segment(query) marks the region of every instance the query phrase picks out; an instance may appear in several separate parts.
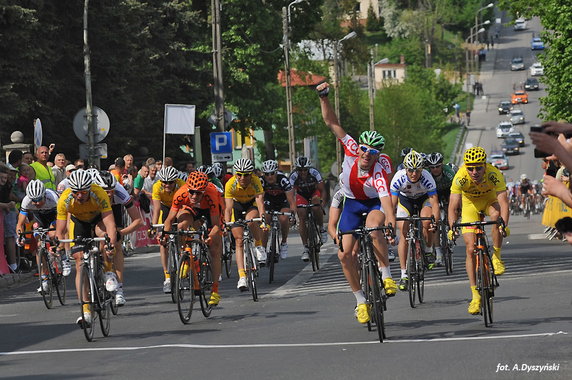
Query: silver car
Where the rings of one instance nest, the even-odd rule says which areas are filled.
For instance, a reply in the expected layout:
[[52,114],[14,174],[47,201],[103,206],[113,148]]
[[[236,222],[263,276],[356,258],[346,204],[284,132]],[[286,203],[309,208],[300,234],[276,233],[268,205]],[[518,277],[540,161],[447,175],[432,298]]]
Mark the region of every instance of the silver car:
[[516,57],[512,59],[511,64],[511,71],[513,71],[524,70],[525,68],[524,61],[522,57]]
[[523,111],[519,109],[514,109],[512,110],[511,110],[509,115],[510,121],[513,125],[520,124],[524,124],[525,122],[525,117]]

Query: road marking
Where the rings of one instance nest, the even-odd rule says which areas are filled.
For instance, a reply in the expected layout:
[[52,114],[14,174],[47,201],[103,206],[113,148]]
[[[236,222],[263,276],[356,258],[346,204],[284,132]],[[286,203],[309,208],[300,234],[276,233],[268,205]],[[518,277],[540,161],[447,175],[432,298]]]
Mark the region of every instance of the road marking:
[[[379,344],[379,341],[339,342],[307,343],[289,343],[282,344],[278,343],[260,344],[239,344],[217,345],[185,344],[173,344],[142,346],[118,347],[105,347],[41,350],[0,352],[0,356],[29,355],[57,353],[70,353],[108,351],[132,351],[165,348],[215,349],[255,348],[283,348],[316,347],[339,346],[357,345]],[[562,331],[552,332],[530,334],[469,337],[445,338],[386,340],[383,343],[420,343],[470,341],[500,339],[510,339],[550,337],[561,335],[567,335],[569,333]]]
[[538,233],[536,234],[529,234],[528,237],[529,240],[547,240],[547,236],[546,234]]

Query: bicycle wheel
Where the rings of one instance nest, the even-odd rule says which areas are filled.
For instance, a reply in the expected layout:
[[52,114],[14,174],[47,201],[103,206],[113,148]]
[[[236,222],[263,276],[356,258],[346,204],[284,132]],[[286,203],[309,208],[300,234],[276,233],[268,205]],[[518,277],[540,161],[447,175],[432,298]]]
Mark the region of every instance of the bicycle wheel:
[[[87,341],[91,342],[93,339],[95,328],[96,317],[97,313],[95,307],[94,301],[96,296],[93,294],[93,290],[96,284],[92,284],[90,280],[90,270],[89,265],[83,264],[80,268],[80,286],[81,292],[85,294],[85,297],[81,296],[80,309],[80,315],[82,318],[82,328]],[[83,311],[84,305],[88,305],[91,313],[92,320],[90,324],[86,323],[85,317]]]
[[109,295],[110,293],[110,308],[113,315],[117,315],[119,310],[119,305],[117,305],[115,296],[116,294],[116,292],[108,292]]
[[380,278],[378,274],[378,270],[371,260],[368,265],[368,282],[371,288],[370,294],[371,298],[369,300],[371,304],[372,312],[373,319],[377,330],[379,341],[383,342],[385,335],[384,317],[383,310],[384,309],[381,289]]
[[319,257],[318,238],[317,234],[318,234],[317,228],[313,219],[309,217],[307,221],[308,244],[309,250],[309,255],[312,266],[313,271],[319,270]]
[[221,256],[224,266],[227,278],[230,278],[233,258],[234,244],[234,239],[230,233],[223,237],[223,251]]
[[181,320],[184,324],[189,324],[195,300],[195,295],[193,290],[194,276],[194,270],[191,269],[192,259],[189,254],[190,253],[185,252],[180,259],[179,264],[175,278],[176,278],[176,285],[175,289],[178,313]]
[[486,327],[489,327],[487,304],[485,300],[487,296],[486,286],[485,281],[486,276],[486,272],[483,260],[484,258],[484,253],[481,249],[477,252],[476,269],[476,282],[477,290],[481,298],[480,312],[483,317],[484,322]]
[[416,278],[417,292],[419,303],[423,303],[424,297],[424,285],[425,281],[424,278],[426,267],[425,256],[423,253],[420,242],[416,240],[415,250],[416,248]]
[[409,243],[407,255],[407,261],[406,265],[408,281],[408,289],[410,306],[415,309],[416,291],[416,278],[417,274],[416,273],[416,269],[415,250],[414,243],[410,242]]
[[105,286],[104,275],[102,263],[98,263],[98,268],[96,276],[97,293],[96,302],[96,307],[99,318],[100,325],[103,335],[107,337],[110,332],[110,323],[112,312],[111,306],[112,300],[114,303],[114,296],[112,292],[108,292]]
[[485,304],[486,318],[488,318],[489,325],[492,325],[493,321],[493,310],[494,288],[494,282],[492,270],[491,265],[490,257],[487,252],[484,256],[485,266],[484,264],[485,272],[485,283],[484,281],[485,288],[485,292],[486,298],[482,302]]
[[198,274],[200,289],[200,293],[199,298],[202,312],[204,316],[208,318],[212,311],[212,305],[208,304],[209,299],[208,295],[210,294],[213,282],[212,268],[210,262],[210,255],[207,247],[201,246],[200,251],[199,261],[200,269]]
[[[371,301],[373,297],[371,293],[371,284],[369,278],[369,274],[368,267],[365,260],[366,252],[360,252],[359,261],[360,277],[361,287],[364,294],[366,298],[368,305],[372,306],[371,305]],[[368,332],[373,330],[373,324],[370,317],[370,319],[367,323]],[[361,247],[361,240],[360,245]]]
[[58,297],[58,299],[61,305],[65,305],[66,297],[66,277],[63,276],[62,271],[62,261],[61,257],[56,257],[52,256],[52,265],[50,266],[52,274],[52,281]]
[[253,253],[253,248],[251,242],[245,242],[244,247],[244,253],[245,267],[253,300],[253,301],[257,302],[258,298],[256,281],[257,273],[257,263]]
[[173,303],[177,303],[176,292],[176,281],[173,281],[176,277],[178,266],[178,256],[179,258],[177,247],[175,241],[170,241],[168,244],[168,251],[167,253],[168,263],[167,267],[170,275],[171,281],[171,299]]
[[[45,306],[49,309],[51,309],[53,304],[53,280],[50,268],[49,261],[49,255],[46,249],[42,248],[38,253],[40,260],[38,273],[39,273],[40,292],[42,296]],[[44,280],[46,280],[46,286],[43,285]],[[44,276],[44,278],[41,277]]]

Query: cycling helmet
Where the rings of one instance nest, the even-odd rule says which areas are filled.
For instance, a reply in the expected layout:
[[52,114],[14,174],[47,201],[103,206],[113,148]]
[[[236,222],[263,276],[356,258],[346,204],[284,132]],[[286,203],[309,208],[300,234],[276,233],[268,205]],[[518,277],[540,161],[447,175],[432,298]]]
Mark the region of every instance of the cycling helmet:
[[183,171],[178,171],[177,176],[177,178],[182,180],[185,181],[188,179],[188,173],[187,173]]
[[527,175],[523,173],[523,174],[520,175],[520,179],[523,180],[527,179]]
[[114,190],[116,186],[117,182],[117,181],[115,177],[111,172],[103,170],[95,175],[93,178],[93,182],[101,187],[106,190]]
[[278,164],[276,160],[268,160],[264,162],[263,163],[262,167],[262,171],[263,173],[267,173],[276,172],[278,169]]
[[413,149],[408,147],[407,147],[402,149],[400,155],[402,156],[400,157],[404,157]]
[[212,170],[215,177],[219,177],[222,175],[223,169],[223,165],[219,162],[215,162],[212,166]]
[[91,167],[87,169],[86,168],[86,172],[94,179],[95,182],[95,178],[99,175],[99,170],[95,168]]
[[486,151],[481,147],[473,147],[468,149],[467,149],[464,154],[464,163],[467,164],[482,164],[486,162],[487,154],[486,156]]
[[424,160],[423,159],[420,153],[416,152],[415,150],[411,150],[405,157],[403,163],[406,169],[419,169],[423,167]]
[[209,175],[213,173],[212,167],[208,165],[200,165],[197,169],[197,171],[204,173],[208,175]]
[[178,172],[174,167],[170,166],[169,167],[165,167],[161,168],[157,174],[159,180],[163,182],[175,181],[178,177],[179,173]]
[[208,182],[208,177],[206,173],[197,170],[192,172],[189,174],[186,182],[189,190],[198,191],[203,191],[207,188]]
[[26,189],[26,195],[32,200],[36,200],[41,199],[45,197],[46,189],[42,181],[40,180],[31,180],[28,185]]
[[309,158],[304,156],[301,156],[297,158],[295,164],[296,168],[307,168],[311,167],[312,164]]
[[80,169],[75,171],[71,173],[68,179],[69,186],[72,191],[79,191],[91,189],[90,188],[93,182],[92,176],[85,170]]
[[235,171],[240,172],[253,172],[254,170],[254,166],[251,160],[247,158],[241,158],[234,163],[233,168]]
[[443,156],[442,154],[438,152],[435,152],[428,155],[427,154],[426,160],[429,166],[430,165],[437,165],[443,162]]
[[360,144],[364,144],[378,149],[383,149],[385,144],[385,140],[384,138],[379,132],[375,131],[364,131],[359,137],[359,142]]

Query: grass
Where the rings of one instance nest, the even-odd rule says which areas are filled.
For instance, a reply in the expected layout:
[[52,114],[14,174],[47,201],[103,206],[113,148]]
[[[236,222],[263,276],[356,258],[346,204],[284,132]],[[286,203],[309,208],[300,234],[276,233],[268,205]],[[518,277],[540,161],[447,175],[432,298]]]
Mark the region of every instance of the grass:
[[455,127],[453,127],[447,132],[442,136],[442,140],[444,148],[443,150],[443,154],[446,160],[447,158],[451,156],[457,136],[460,130],[461,126],[455,125],[454,123]]

